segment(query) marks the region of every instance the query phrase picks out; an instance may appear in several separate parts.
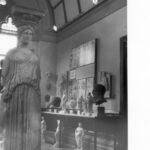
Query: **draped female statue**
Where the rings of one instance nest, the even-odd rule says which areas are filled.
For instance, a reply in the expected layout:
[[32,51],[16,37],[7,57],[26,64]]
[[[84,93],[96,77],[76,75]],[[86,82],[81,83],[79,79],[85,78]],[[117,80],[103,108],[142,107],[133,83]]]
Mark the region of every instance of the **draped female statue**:
[[83,144],[84,132],[84,128],[83,130],[82,125],[83,124],[79,123],[77,128],[75,130],[75,137],[77,148],[76,150],[83,150]]
[[[18,32],[18,46],[12,50],[8,52],[5,58],[2,71],[2,80],[3,84],[2,97],[3,101],[5,101],[7,105],[6,121],[5,128],[6,126],[6,131],[5,150],[40,150],[40,142],[41,144],[40,137],[41,139],[40,130],[41,132],[40,125],[41,118],[40,114],[41,110],[40,109],[41,104],[40,99],[40,90],[39,86],[40,78],[40,74],[39,59],[33,50],[29,49],[29,45],[33,35],[34,29],[30,26],[20,26]],[[9,40],[8,43],[9,45]]]

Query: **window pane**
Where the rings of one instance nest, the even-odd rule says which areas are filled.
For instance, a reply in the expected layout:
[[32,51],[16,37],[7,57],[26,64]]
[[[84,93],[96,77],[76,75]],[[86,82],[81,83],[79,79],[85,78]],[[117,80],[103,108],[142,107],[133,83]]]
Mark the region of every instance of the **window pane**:
[[0,44],[1,42],[0,47],[0,54],[4,55],[11,49],[16,47],[17,45],[17,36],[4,34],[1,33],[0,36]]

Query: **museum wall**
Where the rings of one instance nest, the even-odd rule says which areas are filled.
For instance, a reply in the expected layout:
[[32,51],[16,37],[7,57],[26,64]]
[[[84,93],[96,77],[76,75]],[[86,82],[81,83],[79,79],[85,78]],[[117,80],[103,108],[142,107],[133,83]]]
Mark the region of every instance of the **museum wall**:
[[[47,76],[49,73],[53,75],[56,75],[56,45],[55,43],[46,42],[42,41],[41,40],[38,44],[40,56],[40,60],[41,76],[41,101],[43,102],[42,105],[44,105],[44,99],[45,95],[50,94],[48,95],[55,96],[56,94],[56,83],[52,78],[49,82],[49,80]],[[47,89],[47,86],[50,82],[50,87],[51,88]]]
[[[41,90],[41,107],[43,108],[45,104],[45,96],[48,94],[52,96],[55,96],[56,94],[56,83],[54,79],[49,80],[47,75],[51,75],[55,76],[56,74],[56,44],[52,42],[38,41],[34,41],[30,46],[31,48],[37,50],[34,52],[36,52],[40,59],[41,78],[40,86]],[[47,85],[49,85],[49,89],[48,90]]]
[[[62,41],[58,42],[56,46],[57,52],[57,69],[56,73],[58,74],[57,87],[57,96],[60,96],[60,86],[59,86],[62,81],[62,75],[66,74],[66,71],[69,70],[69,63],[70,53],[71,49],[76,47],[83,43],[96,38],[98,39],[98,62],[97,75],[98,75],[100,71],[105,71],[110,73],[113,77],[113,86],[112,84],[113,91],[111,100],[109,98],[107,103],[103,104],[105,106],[106,112],[119,112],[120,106],[120,37],[127,35],[127,19],[126,21],[127,15],[127,9],[128,8],[124,7],[123,8],[95,23],[81,31]],[[43,57],[46,56],[46,52]]]

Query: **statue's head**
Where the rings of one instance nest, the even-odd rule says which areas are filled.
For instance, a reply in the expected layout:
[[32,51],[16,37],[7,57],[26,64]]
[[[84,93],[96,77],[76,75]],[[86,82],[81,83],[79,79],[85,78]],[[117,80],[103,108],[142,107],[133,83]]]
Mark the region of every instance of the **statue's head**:
[[45,117],[41,116],[41,120],[44,120],[44,118]]
[[80,127],[82,127],[82,123],[80,121],[78,125]]
[[18,27],[18,38],[19,42],[21,45],[25,45],[25,46],[29,44],[30,40],[31,41],[33,37],[34,29],[32,26],[28,25],[26,25]]
[[96,84],[92,92],[94,100],[97,105],[99,105],[105,102],[107,101],[105,100],[104,97],[106,90],[105,86],[101,84]]

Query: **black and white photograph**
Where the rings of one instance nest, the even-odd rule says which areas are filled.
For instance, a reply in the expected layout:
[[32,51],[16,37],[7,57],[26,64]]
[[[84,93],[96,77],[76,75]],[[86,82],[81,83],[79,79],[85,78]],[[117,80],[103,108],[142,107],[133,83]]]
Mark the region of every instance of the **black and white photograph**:
[[[0,0],[0,150],[128,150],[128,45],[127,22],[127,0]],[[141,72],[141,67],[138,71]]]

